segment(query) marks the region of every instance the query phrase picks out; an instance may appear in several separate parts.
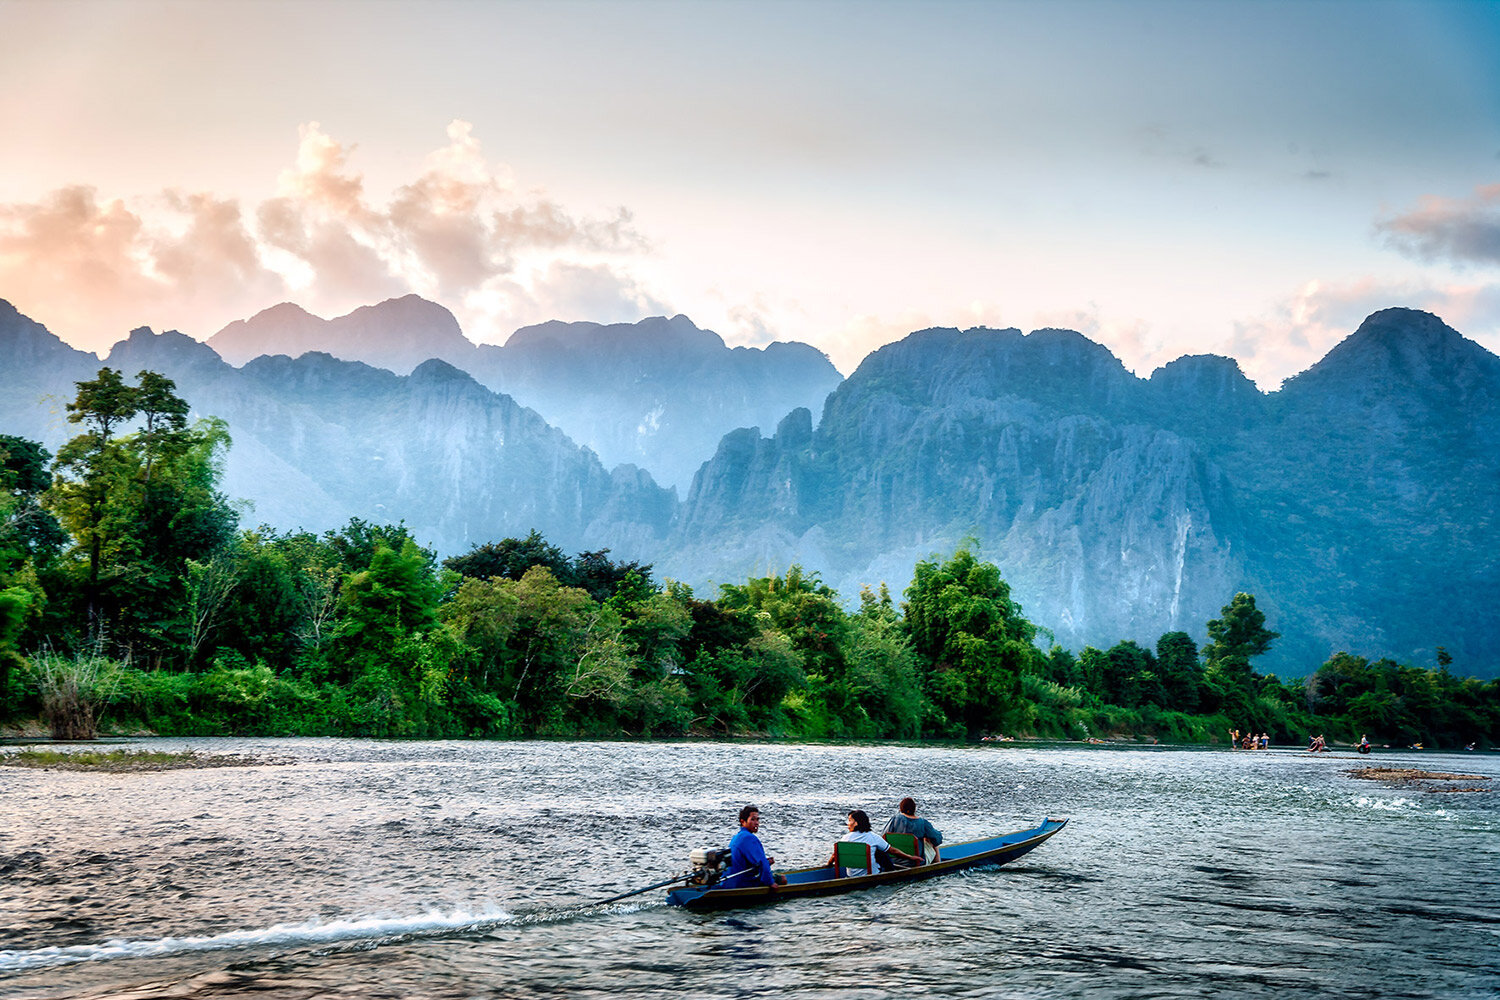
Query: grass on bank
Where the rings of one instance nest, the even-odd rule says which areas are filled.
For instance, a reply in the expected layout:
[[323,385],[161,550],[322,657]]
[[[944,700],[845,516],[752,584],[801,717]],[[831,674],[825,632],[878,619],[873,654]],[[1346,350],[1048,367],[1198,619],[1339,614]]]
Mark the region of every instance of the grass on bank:
[[192,751],[95,750],[59,750],[25,749],[20,751],[0,752],[0,766],[8,766],[81,771],[128,772],[246,766],[277,762],[241,756],[203,754]]

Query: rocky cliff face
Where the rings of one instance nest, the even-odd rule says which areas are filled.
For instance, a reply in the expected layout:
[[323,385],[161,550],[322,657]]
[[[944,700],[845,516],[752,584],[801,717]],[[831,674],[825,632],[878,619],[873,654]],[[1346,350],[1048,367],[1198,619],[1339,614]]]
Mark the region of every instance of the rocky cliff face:
[[1246,542],[1254,583],[1285,624],[1290,649],[1305,635],[1322,641],[1301,643],[1309,657],[1328,647],[1376,650],[1404,661],[1432,664],[1436,645],[1444,645],[1464,669],[1494,673],[1500,662],[1500,627],[1491,607],[1500,572],[1500,422],[1500,359],[1426,313],[1394,308],[1374,314],[1323,359],[1269,397],[1266,418],[1236,438],[1237,481],[1250,517]]
[[239,366],[258,356],[280,354],[296,357],[313,350],[406,375],[428,358],[439,358],[536,411],[579,443],[593,449],[606,465],[635,464],[648,470],[658,481],[685,491],[693,473],[725,433],[741,427],[770,427],[798,405],[817,409],[842,378],[825,356],[808,345],[777,343],[762,349],[728,348],[716,334],[698,328],[686,316],[650,318],[634,324],[548,323],[517,330],[503,347],[474,344],[464,337],[455,318],[445,308],[412,295],[361,309],[332,320],[322,320],[286,303],[228,326],[207,341],[227,360]]
[[815,432],[806,418],[786,423],[771,439],[743,431],[729,437],[696,477],[674,532],[667,568],[690,580],[710,574],[723,581],[801,561],[846,594],[882,580],[901,590],[915,561],[972,538],[1002,567],[1026,613],[1071,648],[1132,638],[1145,644],[1176,628],[1204,639],[1204,625],[1237,590],[1254,591],[1284,637],[1266,666],[1301,674],[1343,648],[1428,664],[1441,643],[1472,671],[1491,672],[1500,655],[1500,628],[1484,607],[1500,573],[1500,450],[1500,361],[1423,312],[1392,310],[1377,314],[1319,364],[1271,396],[1260,394],[1228,358],[1183,357],[1141,381],[1102,348],[1066,331],[928,330],[874,353],[831,397]]
[[684,571],[717,553],[722,566],[740,538],[757,538],[756,556],[773,569],[796,559],[819,569],[843,594],[884,580],[898,591],[908,583],[913,562],[971,537],[1001,566],[1027,612],[1069,644],[1197,625],[1218,611],[1225,590],[1242,572],[1228,542],[1237,520],[1223,475],[1188,438],[1141,421],[1152,408],[1142,385],[1102,348],[1071,332],[926,330],[875,353],[834,393],[815,432],[808,417],[789,418],[770,441],[742,432],[729,439],[696,479],[674,536]]

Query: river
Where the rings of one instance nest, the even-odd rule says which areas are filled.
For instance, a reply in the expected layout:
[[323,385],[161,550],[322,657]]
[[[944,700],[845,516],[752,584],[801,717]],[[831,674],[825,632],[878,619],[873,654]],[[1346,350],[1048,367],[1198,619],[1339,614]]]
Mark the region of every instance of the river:
[[[1367,763],[1500,776],[1500,754],[1239,752],[1189,748],[660,743],[146,739],[127,746],[259,755],[289,764],[119,774],[0,769],[0,997],[360,997],[939,997],[1492,997],[1500,992],[1500,791],[1440,794],[1353,779],[1346,770]],[[1072,819],[1064,831],[1015,864],[849,895],[704,916],[666,907],[659,891],[600,908],[581,905],[682,872],[690,848],[725,844],[741,804],[758,804],[766,849],[789,868],[822,861],[851,807],[882,820],[907,793],[952,842],[1031,827],[1047,815]]]

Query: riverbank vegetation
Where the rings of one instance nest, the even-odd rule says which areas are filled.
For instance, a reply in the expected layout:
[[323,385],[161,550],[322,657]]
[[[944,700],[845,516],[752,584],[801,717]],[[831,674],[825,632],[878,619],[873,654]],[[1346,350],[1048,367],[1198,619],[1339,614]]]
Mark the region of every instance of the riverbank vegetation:
[[441,562],[403,527],[355,520],[329,533],[242,530],[217,480],[230,429],[212,418],[191,424],[170,380],[142,371],[136,385],[106,368],[66,408],[82,432],[51,457],[37,443],[0,435],[0,721],[42,718],[58,736],[83,736],[98,728],[177,735],[357,735],[411,737],[761,735],[810,738],[969,738],[998,733],[1069,739],[1129,734],[1172,742],[1219,742],[1234,727],[1296,744],[1315,731],[1349,742],[1362,733],[1381,743],[1450,746],[1500,739],[1500,684],[1340,652],[1302,681],[1258,674],[1251,663],[1277,639],[1250,594],[1232,594],[1201,647],[1187,632],[1169,632],[1148,646],[1126,639],[1107,649],[1065,650],[1024,616],[997,568],[968,545],[917,563],[898,599],[886,586],[862,592],[855,608],[801,566],[701,594],[603,550],[569,555],[536,533],[489,543]]

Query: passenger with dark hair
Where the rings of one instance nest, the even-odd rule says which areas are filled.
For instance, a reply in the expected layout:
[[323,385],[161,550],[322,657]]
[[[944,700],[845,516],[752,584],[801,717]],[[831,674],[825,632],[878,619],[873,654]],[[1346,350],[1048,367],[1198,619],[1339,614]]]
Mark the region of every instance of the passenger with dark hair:
[[759,821],[759,809],[753,805],[747,805],[739,811],[740,828],[733,837],[729,846],[731,854],[730,865],[731,876],[721,883],[722,888],[743,888],[761,885],[785,885],[785,876],[773,874],[772,867],[776,859],[766,855],[758,837]]
[[883,833],[907,834],[916,837],[919,849],[928,863],[940,860],[939,846],[942,842],[942,834],[927,820],[918,816],[916,803],[912,797],[905,797],[898,803],[898,813],[887,821]]
[[[888,870],[893,867],[892,857],[896,857],[912,862],[919,861],[916,857],[901,851],[891,846],[880,836],[873,833],[868,815],[862,810],[855,809],[849,813],[846,820],[847,831],[839,840],[846,842],[862,843],[870,846],[878,870]],[[847,875],[852,877],[871,874],[866,868],[846,868]],[[836,851],[827,858],[826,864],[835,864]]]

